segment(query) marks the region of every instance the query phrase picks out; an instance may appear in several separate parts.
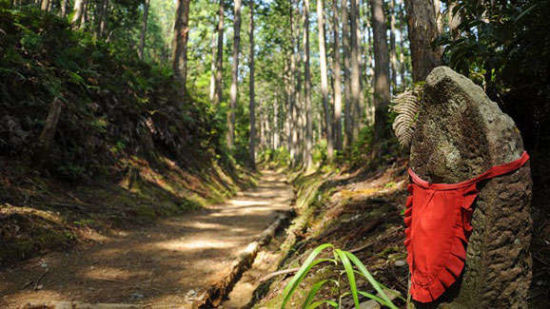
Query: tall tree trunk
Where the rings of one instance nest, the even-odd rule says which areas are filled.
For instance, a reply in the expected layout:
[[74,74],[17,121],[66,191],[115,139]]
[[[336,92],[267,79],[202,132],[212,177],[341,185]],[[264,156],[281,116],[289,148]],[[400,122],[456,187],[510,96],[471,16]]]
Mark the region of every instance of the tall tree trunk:
[[209,98],[211,102],[214,102],[216,90],[216,30],[215,32],[216,27],[214,27],[214,31],[212,32],[211,47],[211,66],[210,71],[211,69],[210,87]]
[[174,27],[174,45],[173,60],[172,64],[175,77],[181,82],[180,97],[185,94],[187,74],[187,45],[189,32],[188,21],[190,5],[190,0],[178,0],[176,12],[176,17]]
[[47,117],[43,128],[39,137],[38,146],[38,151],[35,153],[38,155],[37,160],[40,164],[46,160],[50,150],[51,145],[54,139],[62,108],[62,102],[58,97],[55,97],[50,105]]
[[376,145],[385,139],[389,137],[388,118],[388,107],[390,100],[389,59],[386,33],[387,29],[383,4],[383,0],[371,0],[372,20],[374,41],[374,57],[375,61],[374,90],[375,120],[375,134],[374,139]]
[[449,31],[453,39],[456,40],[460,37],[460,33],[458,29],[459,24],[460,25],[461,21],[461,17],[458,11],[455,13],[456,2],[451,2],[448,6],[448,15]]
[[395,26],[396,22],[396,13],[397,15],[396,9],[395,0],[390,0],[390,52],[391,74],[391,79],[392,93],[397,94],[397,74],[398,76],[397,67],[397,63],[396,42],[396,36],[395,38],[396,28]]
[[[108,4],[108,0],[101,0],[101,2],[97,3],[96,14],[96,38],[100,38],[103,36],[104,32],[104,28],[107,11]],[[147,5],[149,0],[145,0],[148,2],[144,4]]]
[[239,59],[240,39],[241,17],[241,0],[234,0],[234,32],[233,49],[232,56],[233,60],[232,67],[232,82],[230,90],[230,105],[227,116],[227,125],[228,129],[227,134],[227,144],[230,150],[234,147],[234,139],[235,117],[235,112],[237,103],[238,89],[238,73]]
[[310,62],[310,49],[309,26],[309,0],[304,0],[304,6],[303,10],[304,18],[304,34],[303,38],[304,50],[304,92],[305,112],[306,130],[305,139],[306,145],[304,155],[304,161],[306,168],[311,168],[313,165],[312,157],[313,139],[312,115],[311,108],[312,110],[311,101],[311,85]]
[[344,90],[345,104],[344,108],[345,120],[344,122],[345,136],[344,144],[346,149],[350,148],[353,142],[352,112],[353,101],[351,97],[351,84],[350,77],[351,59],[350,36],[350,32],[348,8],[349,0],[344,0],[341,7],[342,13],[342,36],[344,56]]
[[217,47],[216,70],[216,93],[214,101],[215,104],[220,104],[223,99],[223,45],[224,23],[224,0],[220,0],[219,2],[218,25],[217,30],[218,34],[217,38],[218,40]]
[[85,29],[85,27],[89,20],[88,11],[89,5],[91,4],[87,1],[89,0],[85,0],[82,11],[82,15],[81,22],[79,26],[79,29]]
[[[373,87],[373,79],[374,75],[373,62],[372,34],[371,32],[372,28],[371,23],[371,18],[370,5],[367,0],[365,2],[367,7],[365,11],[366,19],[365,17],[366,27],[366,46],[368,47],[366,51],[366,61],[365,70],[367,78],[366,77],[367,82],[365,86],[368,87],[370,94]],[[368,105],[366,113],[367,115],[367,121],[370,126],[374,125],[375,117],[375,112],[374,103],[371,96],[368,100]]]
[[289,102],[290,100],[288,117],[290,118],[289,137],[289,151],[291,160],[293,167],[296,162],[296,154],[297,132],[298,128],[297,124],[296,101],[296,70],[296,47],[294,19],[294,0],[291,0],[290,5],[289,13],[290,35],[291,46],[290,67],[290,80],[289,78],[290,93]]
[[172,63],[172,67],[174,75],[176,79],[181,80],[181,57],[183,49],[183,11],[184,7],[183,2],[186,0],[178,0],[176,9],[176,13],[174,25],[174,34],[172,48],[173,46]]
[[50,4],[50,0],[42,0],[41,5],[41,10],[45,11],[49,11]]
[[[296,53],[296,87],[295,91],[296,97],[295,112],[294,116],[296,127],[293,137],[293,143],[295,146],[296,151],[295,158],[295,163],[303,162],[304,158],[303,156],[305,147],[305,138],[304,100],[302,89],[302,81],[303,77],[301,73],[301,69],[303,66],[303,59],[300,47],[300,23],[296,23],[296,30],[293,32],[296,33],[295,47]],[[296,18],[299,20],[300,16],[298,9],[297,10]],[[303,20],[303,15],[301,17]]]
[[358,19],[359,13],[358,0],[351,0],[350,11],[350,26],[351,60],[351,104],[350,108],[352,123],[352,129],[353,141],[358,137],[359,121],[361,113],[360,108],[361,87],[360,78],[360,62],[358,30]]
[[435,15],[438,34],[442,34],[444,29],[444,25],[443,16],[441,13],[441,1],[439,0],[433,0]]
[[190,32],[189,24],[190,0],[183,0],[183,6],[184,4],[183,13],[183,22],[182,45],[183,43],[182,50],[182,78],[183,90],[186,90],[188,70],[188,48],[189,30]]
[[[142,25],[140,36],[140,42],[139,46],[138,53],[140,59],[143,59],[143,56],[146,38],[147,29],[148,17],[150,0],[145,0],[144,3],[144,7]],[[104,0],[105,3],[108,0]]]
[[105,37],[105,35],[107,31],[107,25],[109,18],[109,9],[110,5],[109,0],[104,0],[104,8],[103,17],[100,26],[100,31],[101,37]]
[[275,93],[273,109],[273,125],[272,129],[273,137],[273,148],[274,150],[279,148],[279,134],[280,130],[279,121],[279,108],[280,110],[279,103],[278,98],[279,98],[277,90]]
[[431,0],[405,0],[407,14],[408,28],[408,33],[410,44],[413,72],[413,81],[416,82],[424,81],[433,68],[440,64],[441,57],[439,48],[433,49],[430,44],[435,40],[438,35],[434,6]]
[[254,53],[254,2],[255,1],[251,0],[249,4],[250,8],[249,41],[250,46],[249,49],[249,69],[250,73],[249,88],[249,102],[250,124],[249,149],[249,157],[250,163],[252,168],[255,169],[255,140],[256,136],[255,123],[255,85],[254,74],[255,72]]
[[401,81],[401,89],[405,89],[407,86],[406,73],[408,65],[408,60],[405,56],[405,41],[406,41],[405,37],[407,30],[404,22],[405,20],[404,13],[404,7],[400,5],[404,4],[401,2],[399,6],[399,10],[400,30],[399,28],[400,37],[399,41],[400,45],[399,62],[399,66]]
[[327,141],[327,156],[330,161],[333,157],[333,146],[332,125],[331,108],[329,107],[328,96],[328,74],[326,52],[326,46],[324,10],[323,0],[317,0],[317,9],[319,44],[321,83],[322,102],[325,116],[325,133]]
[[333,18],[333,29],[334,51],[333,67],[334,81],[334,125],[335,147],[338,151],[342,151],[342,129],[341,122],[342,100],[341,78],[340,55],[339,30],[338,5],[340,1],[338,0],[332,0]]
[[84,8],[86,1],[87,0],[75,0],[74,9],[74,14],[72,19],[72,23],[74,28],[78,28],[81,24],[83,16]]
[[65,18],[67,14],[67,10],[68,0],[62,0],[61,3],[60,13],[62,18]]

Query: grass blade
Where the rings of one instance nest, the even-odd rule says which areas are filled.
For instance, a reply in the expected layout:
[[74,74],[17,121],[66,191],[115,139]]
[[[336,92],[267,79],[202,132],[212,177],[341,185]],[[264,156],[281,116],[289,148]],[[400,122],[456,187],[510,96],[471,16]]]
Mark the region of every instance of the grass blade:
[[315,261],[315,259],[325,248],[333,247],[332,244],[322,244],[313,250],[312,252],[304,262],[302,266],[287,285],[283,291],[283,301],[280,307],[284,309],[286,305],[295,291],[296,288],[313,266],[326,261],[330,259],[326,259]]
[[353,267],[347,255],[344,251],[337,249],[335,249],[335,252],[339,257],[346,272],[348,279],[353,299],[355,306],[356,309],[359,309],[359,303],[357,289]]
[[373,294],[366,292],[362,291],[358,291],[359,294],[363,296],[376,301],[381,304],[389,307],[389,306],[385,300]]
[[382,287],[380,285],[370,273],[365,266],[356,256],[349,252],[345,252],[346,256],[354,263],[365,278],[372,284],[376,291],[380,294],[381,298],[385,300],[386,304],[385,305],[393,309],[398,309],[388,297],[384,292]]
[[338,304],[334,301],[330,300],[321,300],[323,301],[318,301],[310,305],[307,309],[314,309],[326,303],[327,304],[335,308],[338,308]]

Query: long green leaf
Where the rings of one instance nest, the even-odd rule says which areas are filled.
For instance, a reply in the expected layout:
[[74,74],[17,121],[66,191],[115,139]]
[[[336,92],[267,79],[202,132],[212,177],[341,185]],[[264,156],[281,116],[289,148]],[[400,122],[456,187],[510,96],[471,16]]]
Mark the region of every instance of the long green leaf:
[[387,304],[386,305],[391,308],[394,309],[399,309],[392,302],[384,292],[382,287],[380,285],[370,273],[365,266],[356,256],[349,252],[345,252],[345,253],[349,259],[350,260],[354,263],[362,274],[373,286],[380,296],[385,300]]
[[347,255],[344,251],[335,248],[335,252],[339,257],[343,265],[347,275],[352,295],[355,306],[356,309],[359,309],[359,302],[354,272],[352,264],[351,264]]
[[373,294],[366,292],[362,291],[358,291],[359,294],[363,296],[376,301],[381,304],[389,307],[389,306],[385,300]]
[[323,301],[318,301],[309,306],[307,309],[314,309],[326,303],[335,308],[338,308],[338,304],[334,301],[330,300],[321,300]]
[[[406,298],[401,295],[402,294],[389,288],[383,284],[377,281],[377,282],[381,288],[385,291],[391,291],[392,293],[392,295],[394,295],[398,298],[406,302]],[[362,272],[357,271],[359,270],[354,270],[355,273],[361,276],[363,276]]]
[[[320,263],[319,261],[316,262],[314,261],[317,255],[318,255],[325,249],[334,246],[331,244],[322,244],[313,250],[312,252],[304,262],[302,266],[287,285],[283,291],[283,301],[280,308],[284,308],[290,299],[299,283],[300,283],[312,267]],[[329,259],[323,259],[322,261],[323,263]]]

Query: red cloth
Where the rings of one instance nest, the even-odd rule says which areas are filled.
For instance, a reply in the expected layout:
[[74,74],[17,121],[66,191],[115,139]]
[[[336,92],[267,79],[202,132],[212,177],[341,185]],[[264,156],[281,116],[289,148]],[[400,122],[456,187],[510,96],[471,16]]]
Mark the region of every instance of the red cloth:
[[431,302],[440,297],[449,286],[453,284],[460,275],[463,269],[466,256],[466,247],[472,228],[470,224],[473,211],[472,205],[478,194],[477,183],[484,180],[511,172],[523,166],[529,158],[527,153],[523,152],[522,156],[513,162],[493,167],[475,178],[454,184],[431,184],[422,179],[409,168],[408,172],[412,180],[408,187],[409,196],[407,200],[405,215],[406,233],[405,243],[408,253],[407,259],[411,276],[411,283],[410,292],[414,300],[424,303]]

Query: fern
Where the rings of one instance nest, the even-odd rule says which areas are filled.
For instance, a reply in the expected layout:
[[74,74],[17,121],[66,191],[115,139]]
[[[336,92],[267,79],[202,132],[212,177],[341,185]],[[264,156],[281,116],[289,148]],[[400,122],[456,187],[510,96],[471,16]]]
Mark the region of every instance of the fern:
[[397,115],[393,123],[392,127],[399,142],[403,147],[409,147],[414,133],[416,119],[417,119],[422,93],[422,85],[418,85],[411,89],[407,90],[399,94],[392,99],[391,108]]

